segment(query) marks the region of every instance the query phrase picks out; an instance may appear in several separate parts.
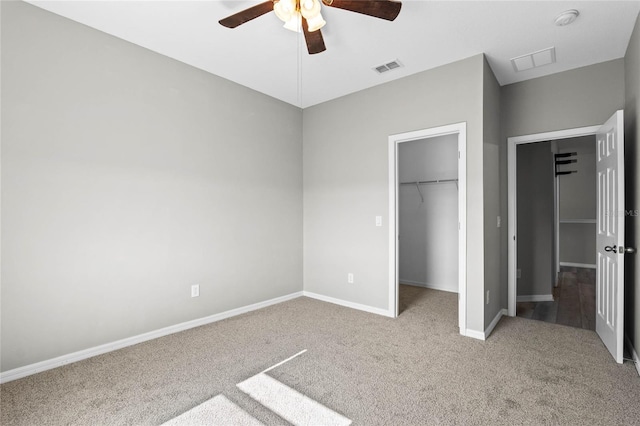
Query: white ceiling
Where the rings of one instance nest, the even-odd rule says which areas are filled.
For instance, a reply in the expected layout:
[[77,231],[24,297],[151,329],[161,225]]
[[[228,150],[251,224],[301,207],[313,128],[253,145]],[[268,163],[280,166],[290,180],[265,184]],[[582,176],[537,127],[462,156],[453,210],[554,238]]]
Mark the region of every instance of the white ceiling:
[[[322,29],[327,51],[313,56],[308,55],[302,36],[284,29],[273,12],[233,29],[223,27],[216,21],[262,1],[236,0],[196,1],[113,0],[109,1],[70,0],[66,1],[30,0],[32,4],[295,105],[304,108],[354,92],[484,52],[499,82],[503,85],[609,60],[623,57],[640,7],[640,1],[446,1],[404,0],[399,18],[390,22],[339,9],[324,7],[322,12],[328,24]],[[556,47],[557,63],[518,73],[514,72],[509,59],[552,46]],[[554,18],[566,9],[579,9],[580,17],[567,27],[554,26]],[[372,70],[375,66],[398,59],[405,67],[380,75]]]

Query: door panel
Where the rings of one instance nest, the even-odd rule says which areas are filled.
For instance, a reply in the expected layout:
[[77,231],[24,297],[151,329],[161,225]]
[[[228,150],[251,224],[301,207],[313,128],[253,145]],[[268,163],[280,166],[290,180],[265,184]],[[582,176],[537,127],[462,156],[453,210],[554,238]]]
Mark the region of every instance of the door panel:
[[596,331],[618,364],[623,362],[624,275],[624,206],[624,164],[623,111],[617,111],[600,129],[597,133],[597,232],[596,242],[597,250],[596,311]]

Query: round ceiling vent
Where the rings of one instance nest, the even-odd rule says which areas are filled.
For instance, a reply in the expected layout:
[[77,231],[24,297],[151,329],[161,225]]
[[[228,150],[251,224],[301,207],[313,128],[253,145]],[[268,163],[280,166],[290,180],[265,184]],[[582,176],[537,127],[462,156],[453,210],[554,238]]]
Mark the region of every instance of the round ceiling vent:
[[572,9],[563,12],[555,18],[555,24],[558,26],[564,26],[568,25],[572,23],[576,20],[579,15],[579,14],[578,10]]

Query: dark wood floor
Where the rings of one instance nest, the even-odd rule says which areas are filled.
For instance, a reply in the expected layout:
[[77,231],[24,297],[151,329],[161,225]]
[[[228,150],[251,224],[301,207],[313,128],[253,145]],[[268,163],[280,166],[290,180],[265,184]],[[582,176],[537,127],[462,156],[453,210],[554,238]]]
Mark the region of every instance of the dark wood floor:
[[553,289],[554,302],[518,302],[516,308],[517,316],[537,320],[591,330],[595,330],[595,269],[562,267],[558,277],[558,286]]

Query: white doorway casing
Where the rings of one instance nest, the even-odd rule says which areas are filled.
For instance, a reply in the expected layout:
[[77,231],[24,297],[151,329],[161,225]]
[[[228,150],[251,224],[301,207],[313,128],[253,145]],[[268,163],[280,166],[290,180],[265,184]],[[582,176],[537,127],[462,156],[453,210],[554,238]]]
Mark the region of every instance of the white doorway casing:
[[517,282],[517,199],[516,192],[517,185],[516,178],[517,174],[516,153],[516,149],[517,145],[549,141],[595,135],[600,126],[583,127],[558,131],[547,132],[508,138],[508,316],[516,316]]
[[466,295],[467,291],[466,284],[466,249],[467,245],[466,226],[466,122],[448,125],[389,136],[389,313],[393,318],[398,316],[399,275],[398,258],[399,247],[398,242],[399,229],[398,222],[398,145],[402,143],[448,135],[457,134],[458,138],[458,243],[458,312],[460,333],[466,336]]

